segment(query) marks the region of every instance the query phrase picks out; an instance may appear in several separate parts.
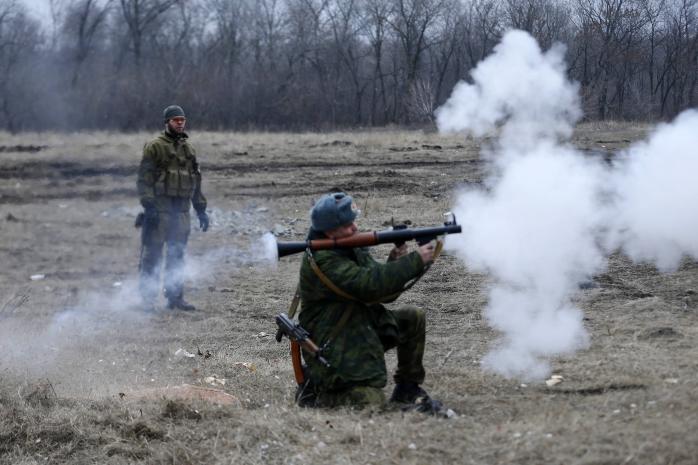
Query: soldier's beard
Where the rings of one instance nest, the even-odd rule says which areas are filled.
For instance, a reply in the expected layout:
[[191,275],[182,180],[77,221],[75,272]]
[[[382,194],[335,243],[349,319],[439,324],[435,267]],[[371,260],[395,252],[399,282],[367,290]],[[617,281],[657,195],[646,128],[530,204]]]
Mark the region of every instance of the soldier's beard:
[[166,128],[166,132],[176,138],[182,137],[186,135],[185,134],[184,127],[181,128],[181,130],[178,129],[171,125],[171,124],[167,123]]

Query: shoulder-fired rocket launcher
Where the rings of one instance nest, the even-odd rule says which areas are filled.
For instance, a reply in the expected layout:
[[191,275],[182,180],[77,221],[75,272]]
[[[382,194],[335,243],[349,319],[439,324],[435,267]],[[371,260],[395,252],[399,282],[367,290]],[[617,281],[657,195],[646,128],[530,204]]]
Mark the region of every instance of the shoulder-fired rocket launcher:
[[347,249],[391,243],[399,245],[411,240],[416,240],[419,245],[426,244],[440,236],[450,234],[461,233],[461,226],[456,223],[455,216],[449,213],[445,215],[449,218],[442,226],[415,228],[408,228],[404,225],[396,226],[389,230],[360,232],[349,237],[338,239],[327,238],[293,242],[277,242],[277,250],[278,258],[302,252],[308,249],[312,251],[332,249]]

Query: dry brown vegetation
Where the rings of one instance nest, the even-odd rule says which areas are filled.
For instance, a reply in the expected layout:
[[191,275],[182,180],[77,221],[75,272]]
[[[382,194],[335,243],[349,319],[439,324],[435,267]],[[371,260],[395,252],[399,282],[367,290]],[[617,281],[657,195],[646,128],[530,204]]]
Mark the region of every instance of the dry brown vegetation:
[[[428,308],[426,389],[460,415],[450,421],[395,411],[303,410],[292,405],[293,379],[286,345],[273,341],[273,316],[287,307],[297,279],[298,257],[284,258],[274,270],[257,264],[251,245],[264,230],[274,229],[284,239],[302,239],[308,226],[307,212],[314,197],[335,187],[354,193],[362,212],[361,227],[382,228],[392,218],[419,226],[438,223],[458,186],[480,183],[484,166],[478,157],[481,142],[412,131],[312,134],[254,134],[192,133],[200,156],[214,225],[208,233],[192,232],[188,262],[207,263],[188,284],[188,298],[199,307],[196,313],[142,315],[131,296],[138,258],[138,236],[132,225],[137,208],[135,171],[146,134],[0,135],[0,220],[0,463],[298,464],[461,463],[486,464],[554,463],[575,464],[698,464],[698,264],[686,261],[675,274],[659,274],[653,267],[633,264],[620,255],[612,257],[607,272],[595,278],[598,287],[582,290],[574,298],[584,310],[592,347],[552,365],[565,380],[554,387],[505,379],[483,372],[478,363],[495,337],[481,317],[488,277],[473,273],[451,256],[444,256],[418,285],[398,301]],[[642,136],[643,127],[581,127],[574,141],[592,156],[612,157],[613,151]],[[185,384],[218,389],[239,398],[240,404],[221,405],[192,397],[171,395],[171,388]],[[210,376],[226,382],[214,386],[204,380]],[[195,357],[175,356],[180,347]]]

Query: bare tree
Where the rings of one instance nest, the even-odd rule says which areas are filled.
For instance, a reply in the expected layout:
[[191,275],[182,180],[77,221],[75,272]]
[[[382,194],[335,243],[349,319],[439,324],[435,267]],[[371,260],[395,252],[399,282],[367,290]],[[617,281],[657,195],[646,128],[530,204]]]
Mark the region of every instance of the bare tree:
[[121,12],[124,20],[128,28],[130,45],[131,43],[136,68],[139,69],[142,63],[143,44],[145,35],[158,18],[181,0],[120,0]]
[[[417,77],[423,54],[431,45],[429,33],[445,12],[446,0],[396,0],[389,22],[396,34],[401,45],[403,56],[404,75],[402,77],[398,95],[400,102],[397,106],[406,111],[405,100]],[[408,112],[402,113],[406,116]]]
[[487,55],[489,54],[494,46],[501,36],[504,26],[502,22],[500,13],[501,5],[495,0],[472,0],[468,5],[466,12],[464,14],[464,39],[469,60],[469,67],[473,67]]
[[666,15],[667,27],[667,39],[665,43],[665,62],[657,84],[661,95],[660,114],[664,115],[674,113],[684,106],[695,104],[696,82],[696,73],[698,69],[698,0],[677,0],[669,3]]
[[[636,71],[635,61],[640,39],[640,32],[644,27],[647,18],[642,13],[642,6],[638,0],[578,0],[578,13],[584,34],[580,39],[580,43],[585,47],[585,67],[583,85],[589,85],[597,102],[596,107],[597,115],[602,119],[623,114],[625,92],[630,82],[629,78]],[[593,63],[589,61],[590,55],[593,56]]]
[[371,100],[370,121],[372,125],[378,124],[377,110],[378,104],[381,104],[383,111],[381,122],[386,123],[389,117],[389,108],[387,98],[387,90],[383,68],[384,54],[390,10],[390,6],[386,0],[367,0],[364,5],[363,15],[365,24],[364,30],[369,42],[372,54],[373,61],[371,83]]
[[528,31],[539,43],[544,48],[550,47],[552,43],[563,38],[568,25],[570,12],[565,2],[549,0],[505,0],[503,7],[507,17],[508,25],[512,28]]
[[71,82],[72,88],[77,86],[81,69],[88,56],[95,51],[95,42],[104,28],[112,0],[76,0],[66,7],[65,18],[62,29],[62,33],[70,43],[73,66]]
[[39,27],[38,23],[28,17],[25,8],[14,0],[0,0],[0,111],[2,115],[2,125],[12,132],[21,129],[24,122],[22,117],[27,116],[27,102],[22,99],[30,99],[26,87],[28,83],[22,74],[22,67],[38,46],[40,42]]
[[[157,109],[175,100],[193,110],[198,125],[214,128],[258,127],[275,128],[307,128],[423,122],[432,121],[434,109],[446,99],[459,79],[468,79],[471,69],[492,51],[506,29],[517,28],[529,31],[544,49],[559,41],[567,45],[568,76],[579,81],[586,118],[666,118],[696,104],[698,85],[698,0],[118,0],[51,0],[61,32],[55,36],[51,24],[32,21],[18,0],[0,0],[0,127],[43,129],[103,128],[138,129],[154,123]],[[62,105],[70,117],[55,119],[40,110],[45,104]]]
[[[357,0],[333,0],[328,10],[329,20],[334,40],[335,56],[340,59],[335,65],[336,76],[334,90],[335,100],[339,100],[342,87],[348,82],[352,90],[352,100],[349,112],[350,116],[349,121],[359,125],[363,123],[362,105],[365,91],[370,82],[366,75],[364,62],[370,53],[368,47],[364,47],[359,38],[364,25]],[[344,75],[348,79],[341,79]]]

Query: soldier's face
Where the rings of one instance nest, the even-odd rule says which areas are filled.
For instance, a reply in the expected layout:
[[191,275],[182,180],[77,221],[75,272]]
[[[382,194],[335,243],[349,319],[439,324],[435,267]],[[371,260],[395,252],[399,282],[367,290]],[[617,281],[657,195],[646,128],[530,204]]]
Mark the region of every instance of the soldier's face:
[[175,133],[180,133],[184,132],[184,130],[186,123],[186,118],[182,117],[177,117],[169,119],[167,124],[171,131]]
[[355,234],[358,230],[357,225],[353,222],[346,225],[343,225],[331,230],[325,232],[325,235],[330,238],[337,239],[349,237]]

